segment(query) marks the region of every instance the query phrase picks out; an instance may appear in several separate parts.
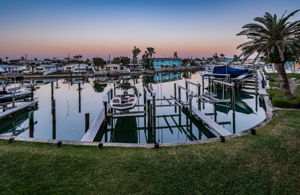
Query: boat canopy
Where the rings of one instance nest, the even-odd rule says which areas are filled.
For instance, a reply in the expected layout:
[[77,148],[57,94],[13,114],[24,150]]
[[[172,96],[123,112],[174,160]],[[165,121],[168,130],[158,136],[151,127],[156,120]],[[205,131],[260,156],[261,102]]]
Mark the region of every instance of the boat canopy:
[[222,78],[223,77],[222,74],[227,75],[225,74],[230,75],[231,78],[236,78],[242,75],[247,75],[252,76],[251,71],[251,69],[242,69],[234,68],[227,66],[215,66],[213,70],[213,75],[216,77]]

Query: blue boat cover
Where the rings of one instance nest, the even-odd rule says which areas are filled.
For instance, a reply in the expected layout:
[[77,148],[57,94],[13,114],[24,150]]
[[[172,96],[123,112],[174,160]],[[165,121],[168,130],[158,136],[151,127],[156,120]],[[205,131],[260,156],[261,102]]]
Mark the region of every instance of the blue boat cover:
[[[213,70],[213,74],[229,74],[231,78],[235,78],[241,75],[247,75],[251,76],[252,74],[251,75],[251,70],[249,69],[239,69],[226,66],[215,66]],[[221,78],[226,76],[219,75],[215,75],[215,77],[219,77]]]

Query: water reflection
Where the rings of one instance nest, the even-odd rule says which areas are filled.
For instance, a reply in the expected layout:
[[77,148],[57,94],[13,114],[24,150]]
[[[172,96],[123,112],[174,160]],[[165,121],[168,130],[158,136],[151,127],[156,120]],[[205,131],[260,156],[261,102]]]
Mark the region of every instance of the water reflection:
[[[174,94],[174,84],[185,86],[185,79],[195,82],[201,82],[200,74],[198,73],[181,73],[157,74],[150,76],[103,77],[86,79],[87,78],[76,78],[60,80],[54,79],[45,79],[33,81],[39,85],[33,92],[35,98],[39,98],[39,108],[34,112],[28,112],[7,121],[1,121],[0,134],[13,135],[24,137],[29,137],[50,139],[73,140],[81,140],[85,132],[85,113],[90,113],[90,122],[92,123],[103,107],[102,101],[105,97],[106,92],[113,87],[123,83],[129,83],[134,86],[139,90],[140,94],[139,104],[143,104],[146,98],[143,94],[144,86],[151,86],[156,93],[156,99],[162,99]],[[110,118],[107,122],[107,124],[102,126],[95,140],[95,141],[112,142],[143,143],[160,143],[181,142],[207,139],[218,135],[200,122],[192,117],[185,111],[176,106],[164,106],[165,101],[159,101],[156,105],[161,106],[156,109],[155,127],[149,126],[146,114],[130,116],[115,116]],[[240,92],[236,94],[236,104],[233,110],[231,103],[204,103],[198,104],[194,98],[193,106],[197,106],[210,117],[229,131],[233,133],[249,128],[265,119],[265,111],[257,96],[244,92]],[[211,93],[218,98],[226,99],[230,99],[230,92],[219,88],[211,89]],[[138,112],[144,110],[143,106],[139,106],[132,110]],[[24,79],[24,83],[32,81],[26,81]],[[207,88],[204,92],[208,92]]]

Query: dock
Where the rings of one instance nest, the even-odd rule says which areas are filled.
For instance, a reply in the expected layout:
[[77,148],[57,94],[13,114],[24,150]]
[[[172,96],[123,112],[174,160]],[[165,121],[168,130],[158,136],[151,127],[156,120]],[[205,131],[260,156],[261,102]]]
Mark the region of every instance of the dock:
[[[82,137],[81,141],[88,142],[93,142],[100,128],[106,117],[105,114],[105,108],[103,108],[98,115],[93,122],[91,126],[86,132],[84,136]],[[109,104],[108,105],[109,107]],[[109,108],[108,109],[109,111]]]
[[1,119],[16,113],[24,109],[29,108],[34,106],[39,102],[36,100],[28,102],[27,102],[23,104],[17,106],[13,108],[12,108],[0,113],[0,119]]
[[193,106],[192,107],[192,111],[193,115],[194,115],[198,118],[202,120],[203,122],[209,126],[219,134],[219,135],[224,137],[227,136],[231,135],[231,133],[223,127],[214,121],[209,117],[207,116],[199,110]]

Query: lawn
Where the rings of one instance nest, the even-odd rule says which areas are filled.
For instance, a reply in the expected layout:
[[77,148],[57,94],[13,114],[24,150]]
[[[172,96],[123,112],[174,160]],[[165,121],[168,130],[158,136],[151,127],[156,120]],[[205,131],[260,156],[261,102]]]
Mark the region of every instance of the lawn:
[[274,73],[270,73],[272,74],[265,74],[268,75],[271,77],[270,87],[276,87],[268,90],[272,103],[272,105],[277,107],[294,108],[300,108],[300,78],[300,74],[288,74],[286,75],[290,78],[296,78],[295,83],[299,85],[297,86],[293,95],[293,99],[291,100],[284,99],[280,89],[279,90],[280,85],[279,83],[278,74]]
[[294,111],[281,111],[276,114],[271,122],[259,130],[256,136],[249,135],[229,140],[225,143],[218,142],[212,143],[154,149],[105,147],[101,150],[96,147],[72,146],[63,145],[59,148],[54,145],[33,143],[17,142],[10,144],[6,141],[0,141],[0,189],[3,194],[15,193],[20,194],[51,194],[55,193],[70,194],[197,194],[300,194],[300,158],[299,154],[300,144],[300,125],[299,121],[300,112]]

